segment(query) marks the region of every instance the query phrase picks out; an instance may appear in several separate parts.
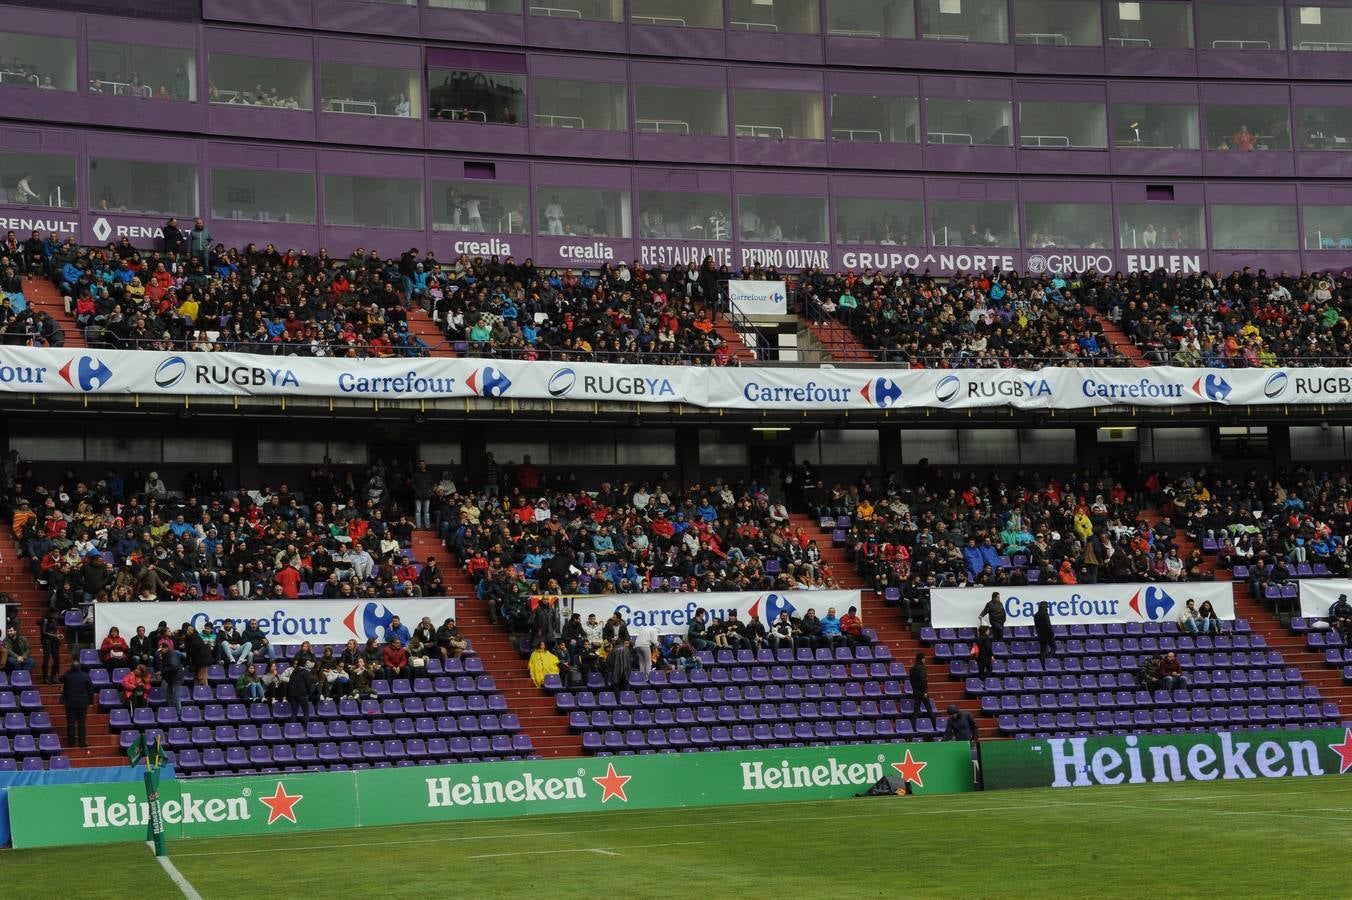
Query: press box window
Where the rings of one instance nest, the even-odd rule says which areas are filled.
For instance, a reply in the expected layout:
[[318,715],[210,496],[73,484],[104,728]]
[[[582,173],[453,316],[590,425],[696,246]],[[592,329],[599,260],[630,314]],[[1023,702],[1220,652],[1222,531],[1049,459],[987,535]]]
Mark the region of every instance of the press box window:
[[1137,204],[1118,204],[1118,223],[1120,246],[1124,249],[1197,249],[1206,247],[1206,228],[1203,208],[1199,204],[1173,203],[1141,203]]
[[88,47],[89,89],[91,93],[163,100],[196,101],[196,56],[193,50],[117,43],[91,42]]
[[530,0],[529,11],[530,16],[576,20],[618,22],[622,20],[622,0]]
[[1212,205],[1211,210],[1214,249],[1223,250],[1298,250],[1296,207],[1286,205]]
[[1295,6],[1291,8],[1290,21],[1292,46],[1296,51],[1309,52],[1352,52],[1352,7]]
[[1102,42],[1099,0],[1014,0],[1015,43],[1048,46],[1100,46]]
[[712,28],[721,29],[723,25],[723,10],[721,0],[631,0],[630,23],[638,25],[673,27]]
[[726,136],[728,132],[727,96],[724,89],[637,84],[635,88],[636,131],[642,134],[700,135]]
[[825,198],[784,196],[743,195],[738,198],[739,228],[743,240],[767,242],[826,243],[827,229],[827,203]]
[[76,204],[76,159],[73,155],[0,152],[0,188],[5,202],[29,206],[60,208],[74,208]]
[[324,112],[374,116],[421,117],[421,90],[416,72],[408,69],[351,65],[340,63],[323,63],[321,69],[321,96]]
[[875,38],[910,39],[915,38],[915,0],[827,0],[827,32],[829,36]]
[[926,100],[926,143],[995,146],[1012,146],[1012,114],[1010,100],[974,100],[931,98]]
[[822,94],[815,92],[764,90],[736,90],[733,99],[736,122],[736,137],[743,138],[824,140]]
[[951,247],[1013,247],[1018,245],[1015,203],[1009,202],[939,201],[931,202],[931,213],[934,245]]
[[537,230],[539,234],[554,235],[595,236],[626,238],[632,237],[631,204],[629,191],[583,188],[542,186],[536,189]]
[[487,12],[517,15],[521,14],[521,0],[426,0],[428,6],[437,8],[481,12]]
[[820,29],[818,0],[730,0],[730,26],[735,30],[774,33],[797,34],[818,34]]
[[1202,3],[1197,6],[1198,27],[1202,47],[1207,49],[1237,51],[1268,50],[1285,50],[1283,15],[1283,7],[1279,5],[1245,6]]
[[835,94],[831,97],[831,138],[837,141],[876,143],[918,143],[920,129],[919,100],[915,97],[896,97],[871,95]]
[[1305,234],[1304,244],[1306,250],[1352,250],[1352,207],[1342,206],[1320,206],[1308,205],[1303,208],[1303,218]]
[[226,168],[212,168],[212,217],[219,220],[238,220],[308,224],[313,224],[317,221],[315,179],[312,173],[287,172]]
[[533,84],[532,108],[534,125],[538,127],[614,131],[628,131],[626,87],[620,84],[548,78],[534,78]]
[[896,200],[881,198],[859,198],[837,197],[835,201],[837,242],[844,244],[891,246],[917,246],[923,244],[924,232],[923,203],[918,200]]
[[308,61],[216,53],[208,55],[209,90],[208,101],[215,104],[313,110],[313,67]]
[[1291,139],[1288,121],[1288,108],[1281,106],[1206,106],[1207,150],[1247,152],[1252,151],[1290,151]]
[[1167,104],[1124,103],[1112,105],[1111,112],[1114,147],[1135,149],[1169,149],[1196,150],[1200,148],[1198,109],[1193,105]]
[[198,173],[195,166],[182,164],[91,158],[89,162],[90,176],[89,186],[91,202],[96,210],[160,215],[194,216],[198,215]]
[[709,240],[726,241],[730,239],[730,198],[727,194],[654,191],[641,191],[638,196],[640,221],[639,234],[640,238],[702,241]]
[[1346,151],[1352,148],[1352,107],[1305,107],[1298,110],[1299,132],[1299,150],[1321,150]]
[[1024,148],[1065,149],[1106,149],[1107,143],[1105,106],[1101,103],[1052,101],[1025,101],[1020,103],[1020,145]]
[[1009,39],[1008,12],[1005,0],[920,0],[921,16],[921,38],[927,40],[966,43],[1007,43]]
[[0,86],[13,86],[72,91],[76,88],[76,52],[74,40],[69,39],[0,31]]
[[1039,202],[1027,202],[1024,207],[1025,225],[1025,246],[1029,248],[1111,249],[1113,245],[1112,211],[1110,204]]
[[1133,49],[1192,49],[1194,45],[1193,34],[1192,4],[1179,2],[1153,2],[1149,0],[1125,0],[1106,3],[1107,27],[1107,43],[1110,48]]
[[324,177],[325,218],[326,224],[375,228],[422,229],[424,225],[423,198],[423,186],[421,180],[381,177],[329,175]]
[[491,124],[524,125],[526,121],[526,77],[522,75],[498,74],[460,70],[430,69],[428,75],[430,118]]
[[432,186],[433,231],[511,234],[526,234],[529,230],[529,191],[525,186],[470,180],[456,181],[433,181]]

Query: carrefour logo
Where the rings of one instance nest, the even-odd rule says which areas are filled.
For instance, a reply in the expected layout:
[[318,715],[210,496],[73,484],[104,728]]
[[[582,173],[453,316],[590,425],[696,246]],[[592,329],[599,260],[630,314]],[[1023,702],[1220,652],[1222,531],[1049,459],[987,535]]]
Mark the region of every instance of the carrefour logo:
[[787,598],[780,594],[772,593],[756,598],[749,609],[749,615],[753,617],[760,615],[762,603],[764,604],[764,613],[763,620],[767,623],[775,621],[782,612],[794,615],[796,608]]
[[956,397],[960,390],[961,386],[961,380],[955,375],[947,375],[938,382],[935,389],[935,395],[938,402],[942,404],[946,404],[952,401]]
[[1193,393],[1211,402],[1225,403],[1232,390],[1231,386],[1222,376],[1209,374],[1198,379],[1192,387]]
[[571,368],[564,367],[558,370],[552,375],[547,384],[548,393],[555,398],[563,397],[570,393],[576,384],[577,378],[575,371]]
[[473,372],[466,378],[465,383],[474,393],[484,397],[499,397],[504,395],[512,385],[511,379],[500,370],[490,366],[486,366]]
[[1151,621],[1158,621],[1166,617],[1176,605],[1175,600],[1161,588],[1152,586],[1136,592],[1128,602],[1128,606],[1138,615]]
[[880,377],[865,383],[860,390],[860,394],[866,401],[880,408],[888,408],[896,404],[902,397],[903,391],[894,381],[885,377]]
[[187,373],[188,365],[185,359],[179,356],[173,356],[166,359],[157,367],[154,377],[155,384],[162,389],[168,389],[176,385]]
[[1263,391],[1266,398],[1270,400],[1277,399],[1284,393],[1288,386],[1289,382],[1289,378],[1286,372],[1282,371],[1277,371],[1268,377],[1265,383]]
[[101,359],[91,356],[79,356],[69,360],[57,371],[61,378],[71,386],[85,392],[95,391],[106,385],[112,377],[112,371]]
[[[360,639],[371,639],[384,640],[395,614],[381,604],[370,602],[361,607],[354,607],[342,621],[349,631]],[[361,609],[360,630],[358,626],[358,613]]]

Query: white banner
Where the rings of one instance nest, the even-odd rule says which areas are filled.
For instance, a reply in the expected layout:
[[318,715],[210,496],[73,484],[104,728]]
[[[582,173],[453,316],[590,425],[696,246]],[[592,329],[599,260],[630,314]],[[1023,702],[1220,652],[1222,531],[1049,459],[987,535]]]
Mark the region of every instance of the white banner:
[[1352,580],[1344,579],[1301,579],[1299,584],[1300,615],[1307,618],[1328,618],[1330,608],[1343,594],[1352,599]]
[[1188,599],[1194,599],[1199,610],[1205,601],[1210,601],[1218,617],[1223,620],[1235,619],[1232,588],[1229,582],[1173,582],[1166,584],[1113,584],[1006,587],[994,591],[985,587],[931,589],[931,616],[934,627],[948,628],[973,627],[987,622],[977,618],[994,593],[998,594],[1006,613],[1006,627],[1032,626],[1039,602],[1048,601],[1053,623],[1063,625],[1175,621],[1182,612]]
[[1034,410],[1129,406],[1176,408],[1198,405],[1352,404],[1352,368],[1319,368],[1215,370],[1166,367],[949,370],[663,366],[430,358],[396,359],[345,359],[265,356],[255,354],[52,349],[0,346],[0,392],[80,394],[310,396],[391,399],[493,398],[677,403],[714,408],[794,411],[1005,407]]
[[652,626],[661,634],[685,634],[698,609],[706,609],[710,621],[726,617],[733,610],[744,623],[756,614],[767,627],[782,611],[800,619],[810,607],[820,617],[825,615],[828,608],[834,607],[838,616],[843,615],[850,606],[860,607],[860,591],[812,591],[687,593],[578,596],[571,598],[572,612],[580,613],[584,622],[593,612],[602,622],[618,611],[631,629]]
[[129,639],[140,625],[152,632],[161,620],[176,628],[186,621],[198,628],[209,620],[216,628],[229,618],[240,631],[253,619],[257,619],[260,629],[273,645],[298,645],[307,640],[315,644],[343,644],[351,638],[363,645],[369,637],[384,641],[391,620],[398,615],[402,625],[411,631],[425,615],[437,626],[455,615],[455,600],[450,598],[386,598],[378,600],[319,600],[302,598],[296,600],[206,601],[194,603],[99,603],[94,605],[96,646],[113,626],[118,627],[122,636]]
[[728,282],[729,299],[733,310],[738,314],[749,317],[766,316],[784,316],[788,314],[787,301],[787,287],[784,281],[754,281],[733,279]]

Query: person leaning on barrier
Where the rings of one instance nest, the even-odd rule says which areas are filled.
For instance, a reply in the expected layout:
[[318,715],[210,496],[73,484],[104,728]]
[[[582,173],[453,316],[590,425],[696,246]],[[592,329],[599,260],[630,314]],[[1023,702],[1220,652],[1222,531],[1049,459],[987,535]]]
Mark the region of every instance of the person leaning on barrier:
[[948,741],[960,741],[979,742],[979,728],[977,723],[970,713],[960,709],[956,704],[949,704],[946,711],[947,719],[943,740]]

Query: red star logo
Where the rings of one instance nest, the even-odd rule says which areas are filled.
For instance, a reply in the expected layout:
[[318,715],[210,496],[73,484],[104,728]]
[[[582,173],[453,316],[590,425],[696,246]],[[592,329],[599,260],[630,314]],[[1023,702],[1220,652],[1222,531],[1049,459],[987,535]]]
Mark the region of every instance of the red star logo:
[[1340,759],[1340,774],[1347,773],[1352,767],[1352,728],[1346,728],[1343,742],[1340,744],[1329,744],[1329,748],[1339,755]]
[[627,804],[627,797],[625,791],[626,784],[631,780],[632,776],[618,774],[615,770],[613,763],[609,763],[606,776],[592,777],[594,782],[603,787],[603,795],[600,802],[604,803],[614,795]]
[[278,781],[275,794],[270,797],[258,797],[260,801],[270,809],[267,825],[271,825],[280,818],[285,818],[293,823],[297,823],[294,807],[299,801],[303,799],[303,795],[290,795],[286,793],[282,783]]
[[912,783],[919,787],[923,787],[923,781],[920,774],[929,763],[922,761],[913,760],[912,752],[908,749],[902,762],[891,764],[893,768],[898,771],[905,782]]

